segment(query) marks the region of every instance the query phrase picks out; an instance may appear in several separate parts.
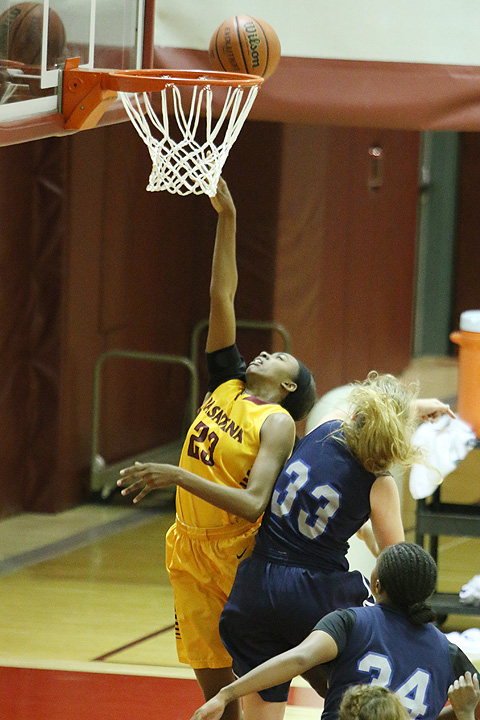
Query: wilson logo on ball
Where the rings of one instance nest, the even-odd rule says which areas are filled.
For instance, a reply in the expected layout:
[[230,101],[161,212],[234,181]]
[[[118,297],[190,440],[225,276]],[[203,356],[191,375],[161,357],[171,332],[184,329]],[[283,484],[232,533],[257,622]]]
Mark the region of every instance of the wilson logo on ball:
[[224,21],[216,30],[212,36],[209,47],[209,57],[213,69],[228,72],[237,72],[258,75],[268,79],[276,69],[281,57],[281,47],[279,39],[273,28],[265,21],[256,17],[247,15],[236,15]]

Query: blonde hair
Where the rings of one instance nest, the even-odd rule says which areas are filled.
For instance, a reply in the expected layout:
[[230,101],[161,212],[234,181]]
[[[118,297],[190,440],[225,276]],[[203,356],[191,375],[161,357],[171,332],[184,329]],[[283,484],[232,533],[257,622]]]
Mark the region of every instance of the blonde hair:
[[344,420],[342,426],[346,444],[368,472],[377,473],[388,472],[392,465],[397,464],[408,467],[414,463],[424,461],[421,449],[412,445],[412,437],[417,425],[411,403],[417,397],[418,389],[414,383],[406,387],[392,375],[371,371],[363,382],[355,383],[348,399],[349,409],[349,419]]
[[409,714],[405,707],[401,703],[398,697],[391,691],[384,687],[371,685],[355,685],[348,688],[344,694],[339,709],[339,720],[408,720]]

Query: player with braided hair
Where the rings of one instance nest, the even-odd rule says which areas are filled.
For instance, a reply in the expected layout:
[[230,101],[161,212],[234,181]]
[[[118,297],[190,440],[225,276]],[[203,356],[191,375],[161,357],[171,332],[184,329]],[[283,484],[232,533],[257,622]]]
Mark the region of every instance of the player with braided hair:
[[426,601],[434,591],[437,577],[437,567],[432,557],[426,553],[421,546],[407,543],[399,543],[380,555],[376,572],[378,583],[380,576],[382,588],[393,601],[396,606],[404,611],[407,618],[413,625],[421,625],[435,620],[435,614],[431,607]]
[[[321,720],[337,720],[342,697],[351,685],[366,684],[385,687],[393,691],[413,719],[436,720],[440,713],[454,717],[453,711],[442,710],[456,680],[467,673],[475,674],[476,670],[465,654],[430,622],[434,615],[427,601],[436,586],[437,570],[433,559],[422,547],[409,543],[399,543],[385,549],[379,556],[371,578],[371,587],[376,600],[376,605],[334,611],[320,620],[306,639],[294,648],[272,658],[226,687],[194,714],[192,720],[220,720],[226,705],[232,700],[276,686],[289,683],[292,678],[317,665],[327,663],[328,686]],[[476,718],[480,718],[478,704]]]

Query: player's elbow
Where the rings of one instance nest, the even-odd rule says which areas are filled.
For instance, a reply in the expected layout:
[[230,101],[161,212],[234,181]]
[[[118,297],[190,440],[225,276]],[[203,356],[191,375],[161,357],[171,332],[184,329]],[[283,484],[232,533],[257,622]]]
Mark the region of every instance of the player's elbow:
[[219,307],[232,305],[234,302],[237,285],[237,276],[230,277],[230,287],[226,288],[224,278],[219,281],[213,277],[210,286],[210,301],[212,305],[216,303]]
[[302,675],[312,668],[314,664],[312,660],[311,654],[304,650],[299,648],[298,647],[293,658],[293,663],[295,667],[295,674],[298,676]]
[[364,525],[360,527],[356,534],[358,538],[362,540],[363,541],[365,541],[367,536],[366,530],[366,526]]
[[253,523],[257,521],[263,514],[267,505],[268,499],[264,500],[263,498],[259,497],[252,493],[248,493],[248,488],[246,491],[242,491],[243,494],[244,506],[242,513],[242,517]]
[[245,513],[244,517],[245,517],[249,522],[254,523],[262,516],[263,512],[263,510],[255,507],[249,507]]

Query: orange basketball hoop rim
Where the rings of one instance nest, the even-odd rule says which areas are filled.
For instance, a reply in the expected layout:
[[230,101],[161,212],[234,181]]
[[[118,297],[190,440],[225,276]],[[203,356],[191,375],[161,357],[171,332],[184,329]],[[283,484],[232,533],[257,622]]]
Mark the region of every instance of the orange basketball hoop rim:
[[116,99],[119,92],[130,93],[137,93],[161,91],[169,86],[236,87],[244,88],[259,87],[264,81],[263,77],[247,74],[216,71],[165,69],[148,69],[120,70],[79,68],[80,58],[72,58],[66,60],[63,72],[62,102],[61,111],[63,115],[66,129],[75,130],[94,128],[110,104]]
[[[264,78],[255,75],[216,71],[159,69],[125,70],[92,70],[79,68],[79,58],[67,60],[63,73],[62,111],[66,130],[81,130],[95,127],[107,108],[118,96],[121,100],[128,117],[148,149],[153,164],[147,190],[152,191],[164,190],[181,195],[204,193],[212,197],[216,192],[218,181],[228,154],[247,117]],[[158,102],[152,103],[153,93],[158,94]]]

